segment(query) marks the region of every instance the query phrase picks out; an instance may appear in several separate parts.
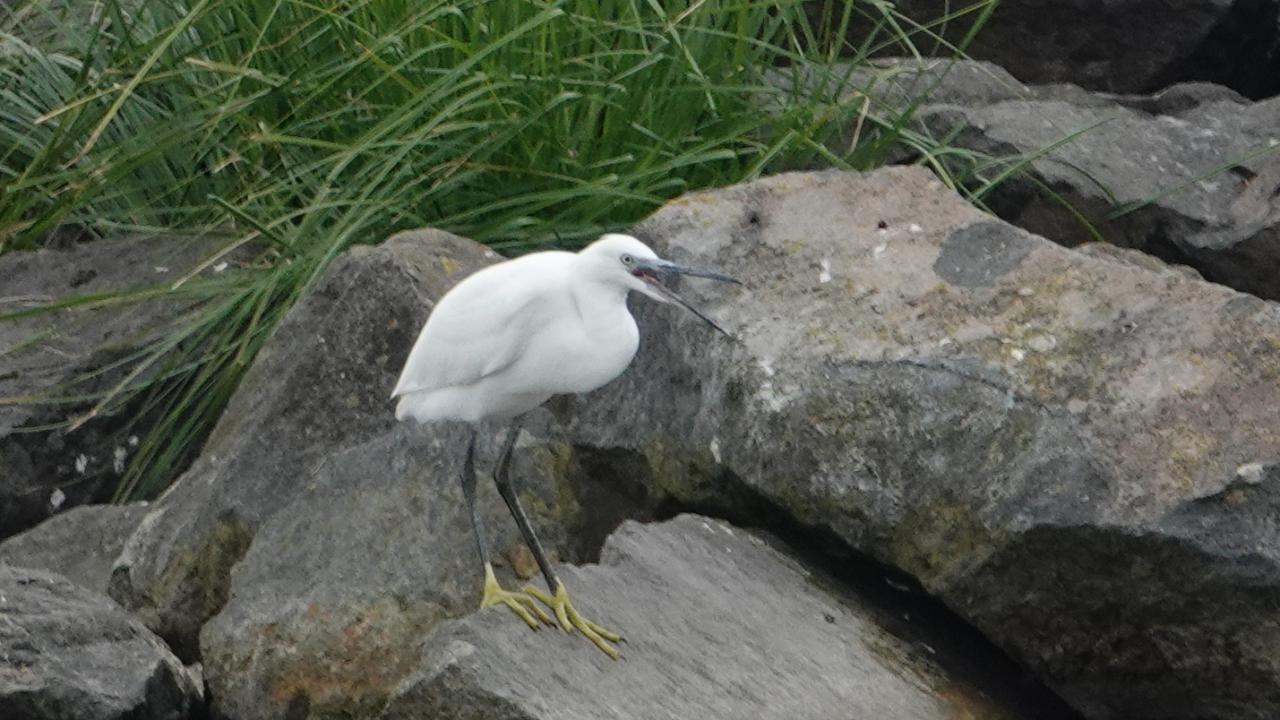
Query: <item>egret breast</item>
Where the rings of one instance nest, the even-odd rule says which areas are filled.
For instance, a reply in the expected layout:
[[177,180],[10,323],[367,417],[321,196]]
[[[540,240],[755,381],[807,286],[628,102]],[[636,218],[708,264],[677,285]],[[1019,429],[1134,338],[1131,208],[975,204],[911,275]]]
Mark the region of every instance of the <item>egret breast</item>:
[[634,319],[623,306],[623,310],[608,328],[594,332],[588,341],[589,349],[585,350],[574,364],[578,366],[579,384],[573,391],[579,393],[592,391],[612,381],[624,372],[634,358],[639,346],[639,332]]
[[597,389],[619,376],[627,367],[635,355],[639,344],[638,328],[625,303],[625,296],[588,297],[566,300],[567,308],[555,314],[556,320],[545,327],[532,339],[517,363],[510,368],[511,390],[538,391],[553,394],[585,393]]

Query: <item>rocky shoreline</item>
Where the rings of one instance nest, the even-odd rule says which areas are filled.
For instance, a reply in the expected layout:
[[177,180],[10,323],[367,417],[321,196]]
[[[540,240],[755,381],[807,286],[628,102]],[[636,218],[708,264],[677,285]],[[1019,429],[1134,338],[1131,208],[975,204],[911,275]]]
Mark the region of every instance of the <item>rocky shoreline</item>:
[[[904,151],[901,165],[860,173],[817,169],[679,197],[630,231],[667,258],[728,271],[744,288],[689,296],[735,336],[727,340],[665,307],[636,305],[642,349],[623,377],[589,396],[554,400],[527,420],[512,461],[523,502],[581,605],[628,637],[619,663],[555,629],[533,633],[500,610],[475,611],[481,579],[458,482],[460,428],[398,425],[387,396],[429,308],[456,281],[499,257],[471,240],[428,228],[346,251],[292,309],[259,354],[198,458],[158,500],[128,506],[101,505],[131,448],[128,406],[68,433],[47,426],[85,408],[0,405],[0,718],[45,719],[552,718],[822,718],[1072,720],[1266,720],[1280,716],[1280,343],[1280,98],[1273,97],[1280,22],[1264,3],[1204,2],[1146,27],[1126,46],[1078,21],[1088,2],[1050,10],[1036,2],[998,14],[992,40],[1034,31],[1056,54],[978,42],[973,61],[883,59],[850,75],[850,102],[871,85],[906,104],[929,86],[914,130],[1027,170],[983,196],[990,214],[973,207]],[[0,326],[0,396],[20,397],[96,370],[99,389],[119,380],[110,367],[154,338],[182,309],[151,302],[59,316],[48,343],[27,343],[44,319]],[[99,291],[179,277],[210,246],[171,238],[124,238],[0,256],[6,304]],[[479,502],[507,585],[537,577],[500,498],[483,482]],[[1147,2],[1099,3],[1097,22],[1148,15]],[[1249,36],[1234,64],[1207,60],[1236,27]],[[482,434],[481,467],[498,452],[497,429]],[[941,4],[920,0],[907,9],[928,16]]]

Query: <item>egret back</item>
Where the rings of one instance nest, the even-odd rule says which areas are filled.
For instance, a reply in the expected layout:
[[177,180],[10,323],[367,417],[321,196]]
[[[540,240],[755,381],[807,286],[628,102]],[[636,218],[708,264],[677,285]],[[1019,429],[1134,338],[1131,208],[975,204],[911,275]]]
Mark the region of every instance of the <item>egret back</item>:
[[391,397],[472,384],[507,367],[520,355],[530,338],[547,320],[546,296],[560,284],[558,280],[574,256],[563,252],[546,252],[533,254],[484,268],[463,280],[438,300],[408,357]]
[[627,284],[617,282],[617,273],[601,273],[598,260],[558,251],[532,254],[488,268],[469,277],[444,296],[432,312],[407,361],[392,397],[401,397],[396,416],[427,421],[449,419],[472,422],[509,417],[531,410],[555,394],[588,392],[614,379],[630,362],[638,348],[638,329],[626,306]]

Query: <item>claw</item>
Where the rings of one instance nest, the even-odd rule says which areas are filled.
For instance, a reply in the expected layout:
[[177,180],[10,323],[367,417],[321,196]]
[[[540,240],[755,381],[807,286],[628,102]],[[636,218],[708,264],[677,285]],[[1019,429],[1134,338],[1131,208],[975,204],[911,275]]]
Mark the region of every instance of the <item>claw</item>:
[[484,593],[480,608],[500,604],[506,606],[529,625],[535,631],[540,628],[539,621],[549,625],[555,624],[549,615],[535,602],[534,598],[523,592],[515,592],[504,590],[498,583],[491,565],[486,564],[485,569],[486,573],[484,587]]
[[567,632],[579,631],[612,659],[616,660],[620,658],[620,652],[609,643],[623,642],[623,637],[583,617],[573,606],[563,583],[558,582],[554,597],[539,588],[531,586],[523,587],[523,592],[541,601],[553,610],[561,628]]

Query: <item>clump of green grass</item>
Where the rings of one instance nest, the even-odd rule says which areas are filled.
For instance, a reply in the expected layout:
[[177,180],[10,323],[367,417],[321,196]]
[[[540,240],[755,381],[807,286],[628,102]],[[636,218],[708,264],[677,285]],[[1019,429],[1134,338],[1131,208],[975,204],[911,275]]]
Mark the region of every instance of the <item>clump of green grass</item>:
[[[572,246],[638,220],[679,192],[743,181],[771,171],[821,164],[849,168],[871,168],[901,141],[938,158],[930,140],[906,130],[913,110],[848,96],[848,69],[890,45],[913,55],[915,37],[939,38],[927,28],[911,26],[886,3],[713,0],[658,2],[651,0],[321,0],[108,0],[91,5],[28,0],[0,19],[0,250],[35,247],[56,227],[73,223],[98,233],[178,231],[220,236],[223,250],[257,248],[255,258],[234,274],[193,275],[165,291],[183,295],[194,307],[175,327],[131,358],[120,382],[99,396],[88,415],[117,411],[128,401],[133,414],[151,419],[117,492],[117,500],[154,496],[198,450],[247,366],[284,313],[340,252],[354,243],[374,243],[401,229],[434,225],[514,252],[551,243]],[[829,135],[853,127],[853,139],[833,150]],[[793,76],[785,88],[765,79],[769,70]],[[963,11],[984,19],[985,0]],[[832,65],[837,54],[854,62]]]

